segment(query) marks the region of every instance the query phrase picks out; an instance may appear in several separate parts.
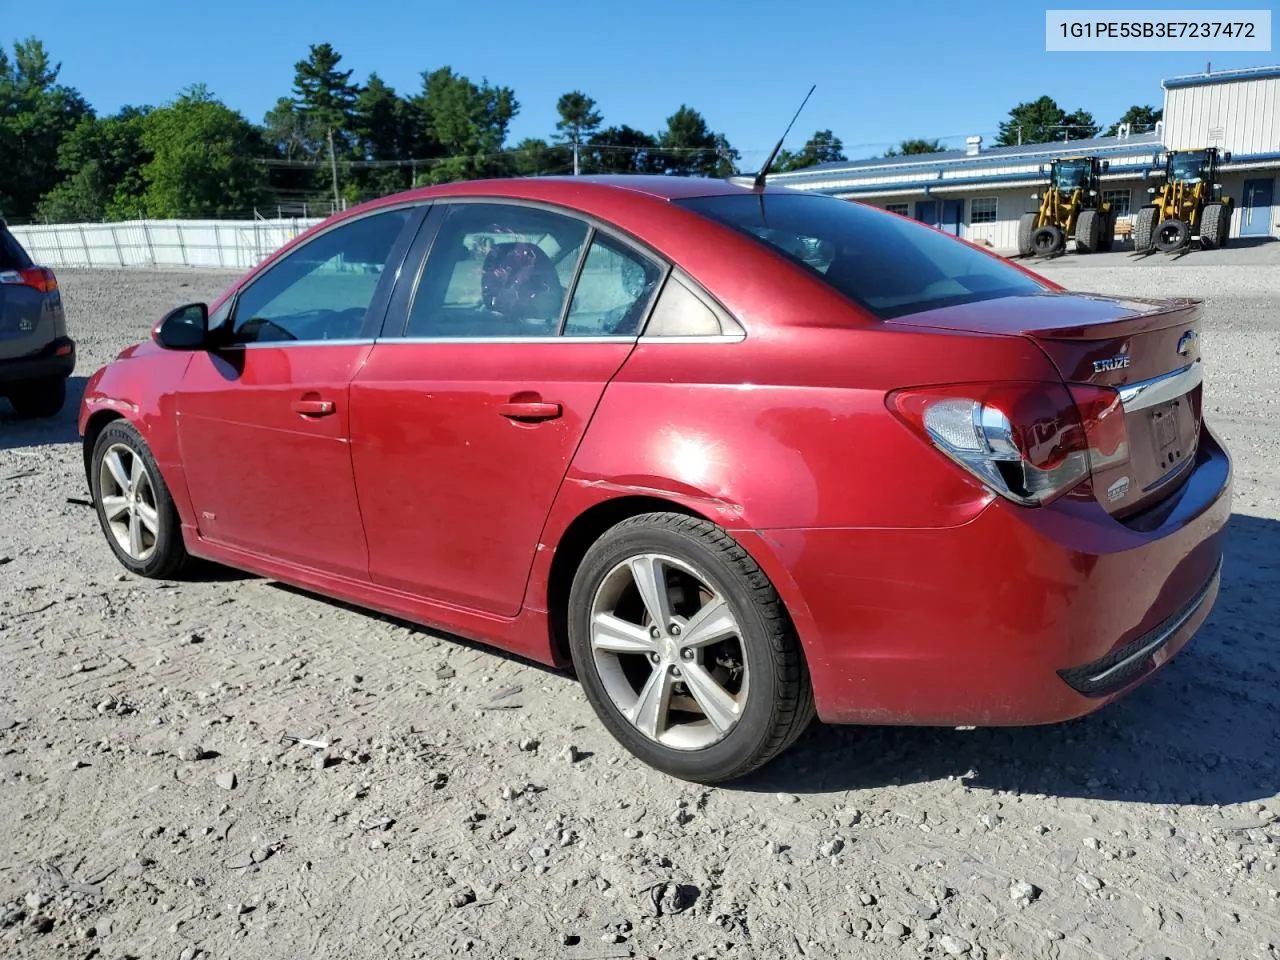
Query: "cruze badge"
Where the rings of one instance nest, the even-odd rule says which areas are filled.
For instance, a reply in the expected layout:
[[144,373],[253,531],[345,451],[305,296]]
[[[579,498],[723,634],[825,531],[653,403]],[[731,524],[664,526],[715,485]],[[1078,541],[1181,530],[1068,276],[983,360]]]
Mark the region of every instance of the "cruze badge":
[[33,324],[31,320],[24,317],[18,321],[18,329],[22,332],[30,332],[33,328]]
[[1177,353],[1184,356],[1190,353],[1197,339],[1197,333],[1194,331],[1188,331],[1182,335],[1177,344]]
[[1093,369],[1095,373],[1099,373],[1123,369],[1130,365],[1130,357],[1126,354],[1119,355],[1101,360],[1093,360]]

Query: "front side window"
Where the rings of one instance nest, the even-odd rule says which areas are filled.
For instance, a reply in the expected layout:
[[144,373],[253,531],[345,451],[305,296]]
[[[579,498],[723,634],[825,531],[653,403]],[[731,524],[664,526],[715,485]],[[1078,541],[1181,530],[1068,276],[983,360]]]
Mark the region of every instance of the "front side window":
[[1053,185],[1059,189],[1069,191],[1081,187],[1090,171],[1090,164],[1086,162],[1059,162],[1054,166],[1053,179]]
[[514,203],[450,203],[424,264],[410,310],[406,336],[414,338],[493,338],[557,336],[568,295],[588,232],[585,222],[556,213]]
[[1184,181],[1191,183],[1198,183],[1203,178],[1204,158],[1202,154],[1196,153],[1188,153],[1173,156],[1170,163],[1172,174],[1172,179]]
[[1011,265],[929,226],[889,215],[865,205],[823,196],[767,193],[745,194],[689,198],[675,202],[711,219],[738,230],[790,258],[798,266],[812,271],[849,299],[884,320],[939,307],[1042,292],[1046,287]]
[[364,216],[336,226],[288,254],[245,288],[236,299],[230,341],[235,343],[287,342],[357,339],[363,331],[366,315],[395,242],[413,212],[406,208]]
[[654,291],[661,277],[660,266],[610,237],[597,233],[592,241],[575,289],[563,332],[567,336],[635,336]]

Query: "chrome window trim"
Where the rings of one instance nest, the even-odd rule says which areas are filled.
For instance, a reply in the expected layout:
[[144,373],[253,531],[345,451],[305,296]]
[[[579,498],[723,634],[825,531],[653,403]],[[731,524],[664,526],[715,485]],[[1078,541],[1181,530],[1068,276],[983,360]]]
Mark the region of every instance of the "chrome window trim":
[[371,345],[375,343],[375,338],[351,338],[353,339],[260,341],[243,343],[232,343],[218,346],[215,352],[224,353],[235,350],[274,348],[289,348],[339,346]]
[[516,344],[589,343],[632,343],[635,338],[631,336],[597,337],[563,337],[551,335],[547,336],[512,337],[419,337],[415,338],[393,337],[378,338],[375,343],[379,345],[390,344],[503,344],[507,345]]
[[1183,367],[1159,376],[1118,387],[1121,404],[1127,413],[1150,408],[1181,397],[1203,382],[1203,371],[1202,362],[1198,359]]
[[[745,335],[714,335],[679,337],[654,336],[637,338],[633,335],[623,336],[552,336],[508,337],[461,337],[457,338],[439,337],[406,338],[402,337],[380,337],[370,341],[351,341],[347,342],[371,342],[378,345],[391,344],[471,344],[475,343],[498,344],[565,344],[640,343],[644,344],[711,343],[737,343],[746,340]],[[260,344],[260,346],[274,346],[280,343]],[[323,345],[323,340],[316,345]]]

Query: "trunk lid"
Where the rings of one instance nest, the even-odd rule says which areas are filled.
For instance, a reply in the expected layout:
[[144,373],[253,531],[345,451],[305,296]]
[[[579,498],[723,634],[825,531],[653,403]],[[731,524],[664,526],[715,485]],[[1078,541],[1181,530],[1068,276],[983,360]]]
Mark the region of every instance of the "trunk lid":
[[1116,297],[1070,292],[1047,293],[1001,298],[921,312],[889,321],[896,324],[996,335],[1021,335],[1031,338],[1045,351],[1067,383],[1114,387],[1120,392],[1128,435],[1128,459],[1117,464],[1094,465],[1093,491],[1105,510],[1120,518],[1152,505],[1176,491],[1188,475],[1196,452],[1202,416],[1202,367],[1200,351],[1201,301],[1188,298],[1155,299]]

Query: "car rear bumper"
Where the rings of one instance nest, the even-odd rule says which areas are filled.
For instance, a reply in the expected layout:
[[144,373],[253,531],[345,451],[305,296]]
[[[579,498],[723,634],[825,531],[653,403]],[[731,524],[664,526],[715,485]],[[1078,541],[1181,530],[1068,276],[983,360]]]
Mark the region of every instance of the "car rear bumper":
[[54,340],[38,353],[16,358],[0,359],[0,388],[31,381],[68,377],[73,373],[76,363],[76,349],[74,341],[65,336]]
[[805,647],[820,718],[833,723],[948,725],[1019,725],[1058,722],[1089,713],[1131,690],[1180,652],[1208,616],[1219,590],[1223,531],[1230,514],[1232,471],[1228,453],[1206,426],[1193,471],[1184,487],[1138,523],[1121,524],[1092,501],[1060,501],[1053,508],[1030,510],[997,499],[975,519],[956,527],[922,530],[784,530],[748,534],[743,541],[774,580],[792,612]]

